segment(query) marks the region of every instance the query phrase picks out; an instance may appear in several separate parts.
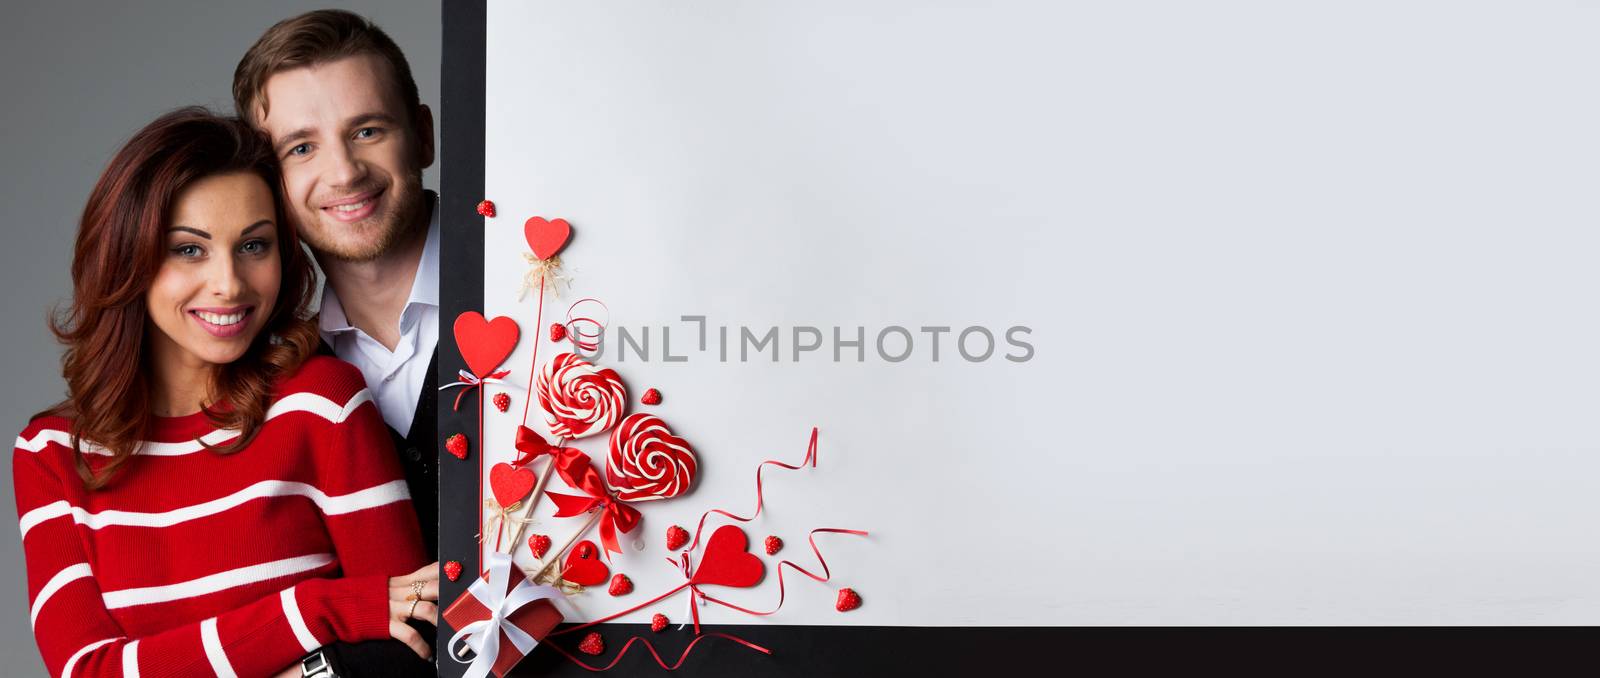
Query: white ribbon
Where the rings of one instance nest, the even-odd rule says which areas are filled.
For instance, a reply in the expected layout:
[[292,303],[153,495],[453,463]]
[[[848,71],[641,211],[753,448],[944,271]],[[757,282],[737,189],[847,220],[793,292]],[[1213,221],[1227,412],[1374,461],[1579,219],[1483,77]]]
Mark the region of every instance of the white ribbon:
[[489,674],[497,659],[500,646],[499,637],[503,633],[525,657],[539,642],[507,619],[524,606],[541,599],[555,599],[562,596],[561,592],[550,586],[535,585],[523,577],[511,591],[506,591],[512,563],[511,554],[495,552],[489,555],[488,577],[476,580],[467,590],[490,612],[489,618],[473,622],[458,630],[446,646],[458,663],[469,663],[458,654],[457,643],[462,641],[477,654],[464,673],[464,678],[482,678]]
[[466,370],[458,370],[458,375],[460,380],[438,387],[439,392],[455,387],[469,387],[492,383],[501,384],[511,387],[514,389],[518,386],[511,382],[497,378],[492,377],[480,379],[470,372]]

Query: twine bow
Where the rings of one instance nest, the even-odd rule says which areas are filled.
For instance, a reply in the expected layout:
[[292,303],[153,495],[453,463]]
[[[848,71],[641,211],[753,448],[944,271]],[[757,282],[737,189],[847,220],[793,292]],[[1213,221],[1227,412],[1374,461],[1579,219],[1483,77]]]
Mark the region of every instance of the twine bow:
[[561,292],[560,287],[564,284],[570,284],[570,277],[561,274],[561,260],[559,256],[553,256],[548,259],[540,259],[532,253],[524,252],[523,256],[530,266],[528,270],[523,276],[517,299],[522,301],[528,292],[536,288],[542,289],[547,278],[550,282],[550,287],[559,298]]
[[[519,518],[510,514],[522,509],[523,501],[518,501],[508,506],[501,506],[492,496],[483,501],[484,508],[492,512],[489,520],[484,523],[485,529],[493,523],[497,535],[496,548],[498,548],[499,538],[506,525],[511,524],[519,526],[533,523],[538,521],[535,517]],[[482,544],[484,538],[483,533],[479,532],[477,541]]]
[[452,407],[453,411],[458,411],[460,401],[464,395],[473,389],[478,388],[487,383],[507,383],[501,379],[509,374],[511,370],[504,370],[492,373],[481,379],[467,370],[458,370],[460,380],[438,387],[439,392],[456,387],[463,387],[463,389],[457,396]]
[[507,592],[512,560],[509,554],[492,552],[489,556],[488,577],[476,580],[467,590],[491,613],[488,618],[469,623],[452,636],[446,647],[452,648],[451,656],[461,663],[467,663],[454,648],[462,641],[477,654],[464,673],[464,678],[482,678],[489,674],[499,655],[501,634],[505,636],[515,648],[526,655],[540,642],[507,619],[520,609],[538,600],[559,598],[562,594],[553,587],[536,585],[520,577],[516,586]]

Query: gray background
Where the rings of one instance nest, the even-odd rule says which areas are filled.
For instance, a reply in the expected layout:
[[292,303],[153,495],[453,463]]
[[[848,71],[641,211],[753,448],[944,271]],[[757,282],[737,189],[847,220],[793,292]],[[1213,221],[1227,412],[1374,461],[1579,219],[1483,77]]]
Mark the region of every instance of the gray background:
[[[619,557],[639,591],[665,590],[682,577],[662,564],[661,528],[713,506],[750,511],[752,470],[761,459],[798,460],[811,425],[822,431],[818,469],[766,475],[767,509],[750,534],[783,536],[786,557],[811,566],[803,531],[820,525],[871,528],[871,539],[818,538],[836,578],[826,586],[791,576],[782,613],[760,620],[711,605],[701,613],[713,623],[971,625],[1048,624],[1593,624],[1600,620],[1600,429],[1600,322],[1595,313],[1600,121],[1600,7],[1569,2],[974,1],[880,0],[612,2],[490,0],[487,26],[485,190],[501,214],[486,224],[485,313],[514,316],[529,335],[530,302],[516,303],[522,220],[533,214],[570,219],[576,236],[561,256],[579,287],[546,316],[580,295],[603,298],[615,326],[654,329],[653,361],[606,356],[633,392],[659,387],[665,402],[652,409],[700,453],[694,493],[645,507],[646,549]],[[945,358],[833,363],[826,347],[801,361],[718,362],[679,315],[702,314],[718,326],[1030,325],[1038,356],[1024,365]],[[768,609],[778,595],[771,574],[758,590],[729,593],[733,603]],[[509,450],[509,429],[488,413],[483,450]],[[838,585],[861,591],[864,607],[841,616],[830,605]],[[567,600],[595,617],[626,606],[602,595]],[[663,362],[662,326],[687,362]],[[597,435],[579,446],[597,456],[607,442]],[[526,370],[528,340],[507,364]]]
[[[3,162],[4,247],[0,247],[5,283],[0,339],[7,388],[0,392],[0,431],[20,432],[30,415],[63,396],[58,359],[61,351],[44,325],[47,310],[70,293],[69,269],[73,237],[86,195],[111,155],[136,129],[166,110],[186,104],[201,104],[232,113],[230,88],[233,69],[245,49],[271,24],[300,12],[327,7],[347,8],[369,17],[391,35],[408,56],[423,102],[433,107],[439,121],[440,3],[434,0],[395,2],[189,2],[157,0],[135,3],[67,2],[7,3],[0,42],[0,91],[4,91]],[[0,571],[12,572],[0,580],[0,656],[5,657],[4,675],[45,675],[28,625],[23,556],[15,529],[6,529],[0,539]],[[0,466],[0,504],[14,517],[10,460]],[[424,183],[436,188],[436,172],[429,170]]]

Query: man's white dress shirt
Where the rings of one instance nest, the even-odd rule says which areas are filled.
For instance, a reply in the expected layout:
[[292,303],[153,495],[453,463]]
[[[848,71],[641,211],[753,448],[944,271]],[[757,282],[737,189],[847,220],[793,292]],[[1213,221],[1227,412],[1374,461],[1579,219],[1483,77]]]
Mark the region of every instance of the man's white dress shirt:
[[403,436],[408,435],[438,338],[439,298],[439,221],[437,197],[430,192],[428,196],[433,206],[425,244],[408,299],[399,318],[399,340],[392,352],[363,331],[350,325],[341,304],[331,286],[325,286],[320,308],[319,326],[322,336],[339,358],[353,364],[362,372],[385,422]]

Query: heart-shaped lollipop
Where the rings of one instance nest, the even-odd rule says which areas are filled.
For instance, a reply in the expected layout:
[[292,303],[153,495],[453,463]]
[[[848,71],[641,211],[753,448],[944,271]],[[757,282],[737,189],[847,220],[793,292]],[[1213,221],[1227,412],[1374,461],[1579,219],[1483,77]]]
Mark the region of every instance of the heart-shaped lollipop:
[[577,543],[569,553],[561,575],[565,580],[582,585],[589,586],[596,585],[606,581],[610,575],[608,566],[600,560],[600,553],[598,547],[588,539]]
[[691,579],[692,583],[698,585],[706,584],[739,587],[751,587],[759,583],[764,575],[764,565],[760,559],[748,552],[748,538],[744,531],[735,525],[723,525],[715,531],[708,542],[703,555]]
[[697,472],[697,460],[692,448],[684,439],[675,436],[661,419],[649,413],[636,413],[627,417],[611,434],[606,467],[608,485],[623,501],[639,501],[665,499],[680,495],[691,488]]

